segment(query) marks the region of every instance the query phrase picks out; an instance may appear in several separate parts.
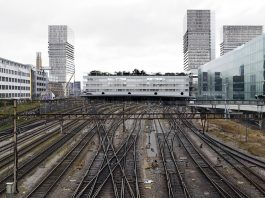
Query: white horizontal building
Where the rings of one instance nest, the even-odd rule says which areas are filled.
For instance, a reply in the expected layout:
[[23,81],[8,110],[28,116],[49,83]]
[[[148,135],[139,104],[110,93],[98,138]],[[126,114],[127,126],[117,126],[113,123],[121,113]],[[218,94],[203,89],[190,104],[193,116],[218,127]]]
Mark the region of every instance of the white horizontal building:
[[189,97],[189,76],[153,76],[149,75],[145,76],[133,76],[135,75],[123,76],[112,75],[108,76],[104,75],[100,76],[96,76],[87,74],[83,78],[83,89],[85,95],[98,95],[115,96],[119,95],[122,96],[126,95],[139,96],[155,96],[178,97]]
[[19,63],[12,61],[6,59],[0,58],[0,99],[6,99],[17,98],[24,99],[31,98],[31,67],[32,66]]

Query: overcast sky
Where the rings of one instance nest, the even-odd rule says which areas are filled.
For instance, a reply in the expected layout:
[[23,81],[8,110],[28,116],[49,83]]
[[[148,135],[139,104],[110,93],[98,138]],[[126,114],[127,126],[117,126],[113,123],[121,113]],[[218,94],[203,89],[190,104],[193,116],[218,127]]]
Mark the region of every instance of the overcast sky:
[[23,63],[31,64],[35,65],[36,51],[42,51],[43,65],[48,66],[48,25],[69,25],[73,30],[75,34],[75,50],[76,80],[82,80],[83,73],[93,70],[98,70],[110,72],[121,71],[131,71],[135,68],[143,69],[148,72],[179,72],[183,71],[183,56],[182,49],[183,44],[182,40],[183,34],[183,18],[187,9],[210,9],[215,11],[216,35],[216,52],[219,57],[220,32],[222,25],[265,25],[265,0],[259,0],[157,0],[40,0],[0,0],[0,57]]

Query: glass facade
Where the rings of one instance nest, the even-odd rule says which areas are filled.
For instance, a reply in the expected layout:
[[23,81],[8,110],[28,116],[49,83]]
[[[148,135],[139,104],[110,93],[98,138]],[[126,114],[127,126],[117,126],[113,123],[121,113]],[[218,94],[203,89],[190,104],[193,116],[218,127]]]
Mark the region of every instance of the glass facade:
[[241,100],[250,100],[255,99],[255,95],[265,95],[265,36],[264,34],[250,41],[244,45],[239,47],[212,61],[200,67],[198,71],[198,99],[218,99]]

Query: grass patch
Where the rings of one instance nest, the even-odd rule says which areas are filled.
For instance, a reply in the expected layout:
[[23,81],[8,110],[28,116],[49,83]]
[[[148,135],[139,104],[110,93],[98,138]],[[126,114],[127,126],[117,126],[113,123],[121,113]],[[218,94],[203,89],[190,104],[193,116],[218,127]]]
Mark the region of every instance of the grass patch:
[[[35,108],[40,107],[41,103],[37,101],[33,101],[35,102],[26,102],[18,104],[17,105],[17,111],[18,113],[21,112],[30,110]],[[0,118],[3,117],[4,117],[8,116],[13,115],[13,105],[9,105],[11,104],[5,106],[1,106],[0,109]]]
[[[17,126],[19,129],[20,125],[32,122],[32,121],[37,120],[37,118],[33,118],[29,119],[22,118],[22,119],[17,120]],[[13,128],[13,120],[8,123],[1,126],[0,127],[0,131],[3,131],[8,129]]]
[[208,133],[209,133],[215,136],[223,141],[227,143],[232,143],[236,144],[239,148],[245,150],[250,153],[256,156],[263,157],[265,158],[265,133],[262,131],[253,129],[245,126],[244,124],[231,120],[216,119],[216,120],[212,119],[214,120],[208,120],[209,124]]

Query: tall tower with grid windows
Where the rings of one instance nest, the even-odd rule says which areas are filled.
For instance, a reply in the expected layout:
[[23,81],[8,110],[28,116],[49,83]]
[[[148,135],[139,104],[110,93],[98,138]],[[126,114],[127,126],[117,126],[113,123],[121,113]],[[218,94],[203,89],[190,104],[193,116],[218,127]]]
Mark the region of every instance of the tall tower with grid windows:
[[183,41],[184,63],[184,70],[193,73],[197,74],[198,67],[214,59],[215,59],[215,26],[214,22],[215,22],[214,12],[210,10],[188,10],[184,18],[184,32]]
[[68,91],[67,85],[71,80],[75,72],[74,55],[74,35],[72,29],[65,25],[50,25],[48,28],[48,42],[49,48],[48,46],[49,58],[49,65],[51,69],[49,75],[50,85],[51,91],[53,91],[55,95],[61,97],[68,96]]
[[263,31],[263,26],[243,25],[225,25],[224,27],[223,25],[222,38],[222,42],[220,45],[220,54],[221,56],[230,51],[240,46],[257,37],[258,36],[262,35]]

